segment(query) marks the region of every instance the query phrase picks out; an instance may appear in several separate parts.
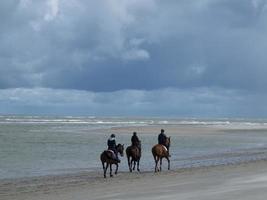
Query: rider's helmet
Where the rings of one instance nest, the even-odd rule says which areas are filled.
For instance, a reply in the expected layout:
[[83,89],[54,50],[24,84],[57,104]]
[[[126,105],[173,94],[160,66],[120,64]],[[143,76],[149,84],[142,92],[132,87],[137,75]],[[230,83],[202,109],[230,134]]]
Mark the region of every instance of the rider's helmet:
[[111,138],[115,138],[115,134],[111,134]]

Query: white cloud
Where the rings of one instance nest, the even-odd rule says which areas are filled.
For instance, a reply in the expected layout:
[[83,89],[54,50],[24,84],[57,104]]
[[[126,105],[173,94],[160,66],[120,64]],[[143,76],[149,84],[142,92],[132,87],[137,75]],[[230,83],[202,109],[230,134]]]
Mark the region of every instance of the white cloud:
[[133,38],[129,40],[129,44],[134,47],[137,47],[141,45],[145,42],[145,39],[143,38]]
[[204,65],[195,63],[195,64],[189,66],[187,72],[189,77],[190,76],[194,76],[192,77],[196,76],[200,76],[204,74],[206,70],[207,67]]
[[149,53],[145,50],[141,49],[131,49],[133,50],[129,50],[123,54],[123,59],[128,60],[146,60],[150,58],[150,57]]
[[267,96],[257,100],[258,94],[251,95],[243,91],[227,90],[220,88],[200,88],[192,90],[170,88],[166,89],[148,91],[140,90],[124,90],[113,92],[96,93],[87,91],[69,90],[63,90],[44,88],[34,88],[32,89],[18,88],[16,89],[10,89],[0,90],[0,113],[3,114],[17,113],[22,114],[48,114],[79,115],[83,114],[90,115],[136,115],[159,116],[216,117],[238,117],[242,116],[251,117],[266,117],[267,106],[262,107],[262,102],[267,101]]
[[[190,103],[192,112],[205,108],[211,111],[213,107],[217,107],[220,113],[227,112],[231,113],[223,103],[234,110],[249,103],[245,101],[234,100],[241,104],[234,107],[228,99],[220,100],[219,92],[211,90],[207,93],[219,98],[205,97],[195,88],[221,88],[235,91],[232,96],[245,97],[237,91],[242,89],[251,93],[250,100],[265,108],[266,102],[257,100],[265,98],[267,81],[266,55],[267,45],[266,0],[213,0],[193,1],[183,0],[179,1],[137,0],[26,0],[0,0],[0,88],[39,87],[64,88],[71,88],[78,89],[73,92],[77,98],[69,102],[60,97],[61,92],[65,97],[72,94],[67,90],[60,91],[51,89],[35,89],[40,92],[35,96],[31,90],[13,90],[17,95],[9,101],[18,105],[35,105],[33,99],[40,98],[44,105],[70,104],[86,105],[78,99],[92,99],[87,104],[91,109],[100,111],[102,104],[109,108],[110,112],[113,104],[125,102],[129,103],[138,110],[154,110],[164,113],[164,109],[171,110],[188,113],[190,108],[186,106],[186,102]],[[160,88],[187,88],[189,91],[167,92],[162,97],[167,103],[162,105],[162,110],[155,106],[155,99],[164,92],[156,92]],[[106,93],[82,92],[78,94],[78,90],[101,91],[114,91],[113,95]],[[201,97],[198,101],[219,102],[204,105],[192,101],[197,98],[193,93]],[[130,88],[138,90],[119,93],[124,100],[117,98],[115,91],[126,90]],[[252,95],[260,91],[262,96]],[[249,108],[238,110],[239,114]],[[105,103],[107,98],[112,103]],[[126,103],[122,110],[127,110]],[[8,105],[8,97],[4,101]],[[132,81],[132,74],[136,75]],[[53,97],[58,104],[54,104]],[[26,100],[20,103],[19,99]],[[251,113],[255,112],[251,107]],[[180,104],[185,105],[180,108]]]
[[266,1],[264,0],[251,0],[251,2],[255,9],[258,9],[263,3],[264,5]]
[[19,7],[23,9],[23,8],[27,8],[30,4],[32,0],[20,0],[19,5]]
[[47,11],[44,17],[44,18],[46,21],[50,21],[57,17],[59,10],[59,0],[47,0]]

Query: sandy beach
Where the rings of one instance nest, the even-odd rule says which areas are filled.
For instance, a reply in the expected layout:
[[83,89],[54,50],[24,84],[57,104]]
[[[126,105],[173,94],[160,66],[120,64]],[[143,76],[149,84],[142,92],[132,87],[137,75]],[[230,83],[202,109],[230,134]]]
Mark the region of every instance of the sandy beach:
[[267,0],[108,0],[0,0],[0,200],[267,200],[267,55]]
[[158,199],[196,199],[201,200],[227,199],[246,200],[257,199],[262,200],[267,198],[267,161],[257,161],[257,162],[238,164],[240,165],[210,167],[206,168],[190,169],[164,172],[156,174],[151,172],[133,173],[120,173],[113,178],[104,179],[97,174],[95,175],[85,173],[71,176],[64,176],[50,177],[35,179],[28,179],[10,182],[2,182],[0,185],[0,200],[66,200],[111,199],[143,199],[147,200]]
[[[170,171],[166,171],[166,166],[161,173],[155,173],[151,170],[129,173],[126,171],[119,171],[118,175],[104,179],[101,171],[92,172],[86,171],[71,174],[42,176],[38,177],[14,179],[8,179],[0,181],[0,200],[64,200],[115,199],[143,199],[147,200],[162,199],[177,199],[181,200],[185,199],[210,200],[218,199],[253,200],[260,199],[262,200],[267,198],[267,160],[255,160],[248,162],[241,162],[237,164],[231,164],[214,166],[185,168],[186,169],[171,167]],[[165,126],[160,126],[168,130],[168,135],[204,136],[213,135],[218,135],[229,130],[225,127],[221,128],[218,126]],[[159,129],[158,125],[150,127],[140,127],[112,128],[109,132],[117,133],[117,135],[129,133],[134,130],[141,134],[155,134]],[[232,126],[230,131],[241,129]]]

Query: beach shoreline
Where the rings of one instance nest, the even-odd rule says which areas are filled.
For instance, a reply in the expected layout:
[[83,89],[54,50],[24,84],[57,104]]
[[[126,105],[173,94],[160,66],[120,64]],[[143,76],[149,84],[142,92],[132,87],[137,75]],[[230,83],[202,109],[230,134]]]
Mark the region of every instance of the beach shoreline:
[[[153,199],[157,198],[166,199],[173,197],[186,200],[188,196],[197,197],[200,199],[225,199],[226,194],[237,199],[251,199],[244,194],[250,191],[257,191],[267,186],[267,160],[258,161],[228,165],[214,166],[194,168],[165,170],[159,173],[155,173],[151,171],[138,173],[120,172],[112,178],[108,177],[105,180],[100,172],[93,173],[84,172],[75,174],[51,176],[6,180],[0,182],[0,199],[7,200],[19,200],[23,199],[32,200],[36,199],[38,200],[45,199],[62,200],[75,199],[79,200],[94,199]],[[266,199],[267,191],[263,190],[253,199]],[[214,193],[212,198],[210,189]]]
[[[173,125],[168,124],[164,125],[131,126],[123,127],[116,127],[105,129],[98,129],[97,133],[102,137],[108,134],[115,133],[119,142],[122,137],[127,142],[133,131],[137,131],[141,139],[146,139],[145,151],[144,153],[149,160],[142,160],[141,165],[146,161],[146,167],[141,166],[141,173],[134,172],[129,174],[126,165],[126,158],[124,157],[117,175],[112,178],[108,177],[104,180],[100,160],[93,160],[99,163],[93,171],[91,168],[82,168],[75,172],[71,173],[67,171],[61,174],[9,179],[0,179],[0,200],[61,200],[114,199],[145,199],[149,200],[160,199],[196,199],[200,200],[229,199],[245,200],[254,199],[266,199],[267,192],[263,189],[267,187],[267,154],[265,146],[256,146],[240,151],[237,149],[225,152],[221,151],[217,154],[212,151],[210,155],[202,154],[196,154],[196,157],[177,157],[177,154],[183,154],[176,149],[171,158],[171,170],[167,171],[166,163],[163,161],[163,171],[159,173],[153,173],[154,163],[150,150],[152,146],[157,140],[157,135],[161,128],[165,129],[168,136],[172,136],[175,145],[180,141],[179,145],[186,144],[185,148],[191,150],[201,138],[203,140],[199,144],[211,147],[204,142],[215,142],[215,150],[218,149],[217,143],[222,146],[233,140],[237,143],[244,134],[247,138],[244,144],[251,141],[255,135],[264,139],[264,135],[267,131],[266,127],[237,126],[217,125]],[[205,160],[214,159],[230,160],[224,164],[216,162],[207,162],[208,166],[201,165],[193,165],[193,162],[198,163],[201,159]],[[175,162],[183,161],[186,158],[188,163],[192,162],[189,167],[183,167]],[[248,157],[248,160],[243,160],[242,156]],[[231,163],[232,156],[236,162]],[[257,139],[254,144],[259,144]],[[85,132],[82,136],[88,136]],[[175,148],[171,145],[171,151]],[[184,150],[181,146],[178,150]]]

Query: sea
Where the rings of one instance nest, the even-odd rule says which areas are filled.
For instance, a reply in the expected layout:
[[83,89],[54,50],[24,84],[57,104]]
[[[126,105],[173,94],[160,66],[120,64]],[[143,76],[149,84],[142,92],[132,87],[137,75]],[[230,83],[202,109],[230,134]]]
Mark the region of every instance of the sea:
[[[267,159],[267,119],[205,119],[159,118],[137,117],[102,117],[44,116],[18,116],[14,115],[10,116],[0,116],[0,180],[53,175],[58,175],[85,172],[101,171],[102,167],[99,158],[100,153],[106,148],[106,142],[110,134],[110,129],[125,127],[158,126],[158,127],[179,126],[202,127],[218,127],[225,130],[218,134],[183,135],[175,134],[172,135],[172,142],[170,150],[171,154],[171,169],[177,169],[221,165],[226,165]],[[157,141],[157,134],[160,132],[153,134],[145,134],[139,133],[139,136],[142,141],[142,156],[140,165],[141,171],[153,171],[154,167],[154,162],[151,153],[151,148]],[[131,132],[117,134],[117,141],[126,146],[130,144]],[[126,156],[123,156],[119,169],[121,171],[128,171]]]

